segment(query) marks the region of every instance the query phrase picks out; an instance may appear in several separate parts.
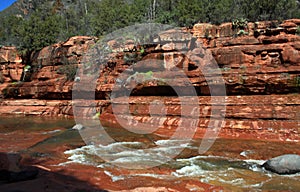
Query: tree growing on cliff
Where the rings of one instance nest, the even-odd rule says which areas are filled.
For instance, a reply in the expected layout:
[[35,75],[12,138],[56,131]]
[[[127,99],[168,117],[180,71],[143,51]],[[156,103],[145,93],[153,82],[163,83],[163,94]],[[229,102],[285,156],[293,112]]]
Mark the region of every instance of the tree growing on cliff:
[[59,15],[49,13],[48,11],[45,15],[43,12],[38,11],[33,14],[26,20],[24,19],[21,24],[16,31],[15,35],[18,40],[18,47],[21,54],[26,64],[30,65],[30,59],[33,52],[41,49],[44,47],[57,42],[61,27],[60,24],[61,19]]

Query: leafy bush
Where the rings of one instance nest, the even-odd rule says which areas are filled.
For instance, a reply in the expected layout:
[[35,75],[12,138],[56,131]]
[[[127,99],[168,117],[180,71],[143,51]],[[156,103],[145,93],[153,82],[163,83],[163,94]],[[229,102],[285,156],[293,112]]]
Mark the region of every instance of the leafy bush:
[[30,65],[26,65],[24,68],[24,72],[26,72],[30,71],[31,67]]
[[66,75],[67,79],[67,80],[72,81],[74,81],[77,71],[77,66],[73,65],[62,65],[62,66],[58,68],[57,72],[58,74],[62,74]]
[[91,118],[94,119],[99,119],[99,118],[101,114],[102,113],[98,112]]
[[243,18],[239,18],[241,19],[236,19],[232,21],[232,25],[233,29],[238,29],[242,30],[246,29],[248,23],[247,19]]
[[239,30],[237,33],[238,36],[246,35],[250,34],[244,30]]

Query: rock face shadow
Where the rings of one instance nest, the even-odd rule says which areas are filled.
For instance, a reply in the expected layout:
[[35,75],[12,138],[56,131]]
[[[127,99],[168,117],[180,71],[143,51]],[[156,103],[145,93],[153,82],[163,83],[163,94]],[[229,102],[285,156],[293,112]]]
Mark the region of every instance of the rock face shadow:
[[22,159],[21,155],[14,153],[13,154],[0,152],[0,192],[36,192],[40,191],[57,192],[57,191],[64,192],[106,192],[106,190],[98,189],[97,187],[90,184],[84,181],[79,180],[74,177],[60,173],[48,171],[38,167],[30,166],[26,166],[22,165],[21,160]]

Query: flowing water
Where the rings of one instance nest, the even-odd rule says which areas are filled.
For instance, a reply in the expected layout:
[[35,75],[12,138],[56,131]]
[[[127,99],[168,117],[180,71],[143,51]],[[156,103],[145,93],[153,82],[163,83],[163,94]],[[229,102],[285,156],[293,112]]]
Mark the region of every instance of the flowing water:
[[[37,162],[43,162],[48,166],[68,168],[70,166],[76,164],[83,167],[89,166],[109,177],[112,183],[127,182],[129,187],[130,182],[139,181],[139,187],[152,185],[151,181],[155,179],[156,185],[160,183],[192,180],[223,188],[224,191],[300,191],[300,174],[294,175],[281,176],[267,171],[260,167],[266,159],[283,154],[290,153],[300,154],[300,145],[298,141],[282,142],[274,142],[257,140],[229,139],[217,139],[211,149],[204,154],[199,154],[198,150],[201,140],[194,140],[170,139],[160,136],[150,134],[146,135],[135,134],[122,129],[110,128],[103,129],[116,141],[105,145],[101,142],[97,143],[84,143],[78,131],[70,128],[76,123],[71,119],[56,119],[25,117],[1,117],[0,124],[0,152],[21,152],[24,156],[29,156]],[[190,187],[188,191],[201,191],[195,187]],[[101,138],[101,134],[90,134]],[[180,155],[175,155],[180,151]]]

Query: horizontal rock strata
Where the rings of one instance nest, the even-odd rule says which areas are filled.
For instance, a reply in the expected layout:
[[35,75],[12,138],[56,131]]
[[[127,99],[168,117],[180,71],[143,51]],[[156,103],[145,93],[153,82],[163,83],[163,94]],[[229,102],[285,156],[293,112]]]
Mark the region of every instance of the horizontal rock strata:
[[[31,66],[25,66],[14,47],[0,47],[0,96],[1,114],[41,115],[54,116],[60,115],[73,116],[72,103],[73,84],[86,85],[80,87],[81,94],[86,95],[91,93],[95,108],[83,107],[88,109],[88,114],[93,115],[100,111],[100,118],[111,125],[119,125],[114,119],[114,115],[121,116],[125,121],[134,120],[144,122],[158,122],[165,130],[177,128],[181,118],[196,119],[184,114],[181,109],[188,104],[178,102],[178,96],[185,98],[195,96],[199,101],[199,121],[197,125],[199,135],[203,135],[208,127],[209,119],[225,118],[222,128],[221,135],[252,137],[272,139],[293,140],[299,139],[299,120],[300,66],[300,38],[298,29],[300,24],[300,19],[291,19],[280,23],[276,21],[248,23],[243,29],[236,29],[231,22],[217,26],[209,24],[197,24],[191,29],[173,29],[159,33],[149,44],[143,45],[138,44],[133,40],[128,40],[123,44],[113,40],[100,44],[97,38],[81,36],[73,37],[66,41],[49,46],[33,54]],[[97,58],[90,58],[84,54],[103,46],[109,51],[104,63],[99,65],[98,69],[93,68]],[[212,104],[210,96],[224,98],[225,102],[215,108],[220,111],[219,116],[210,113]],[[165,109],[159,114],[153,114],[149,107],[153,100],[165,105]],[[88,71],[95,70],[99,74],[96,79],[91,76],[81,77],[75,74],[78,68]],[[131,96],[129,106],[129,111],[126,107],[127,101],[122,98],[129,92]],[[120,107],[113,112],[112,106]],[[110,100],[110,95],[117,98]],[[91,68],[87,69],[91,61]],[[163,120],[162,115],[167,116]]]

